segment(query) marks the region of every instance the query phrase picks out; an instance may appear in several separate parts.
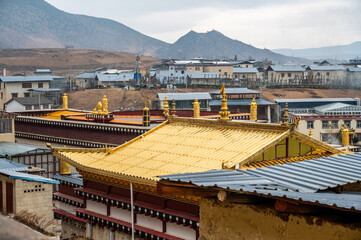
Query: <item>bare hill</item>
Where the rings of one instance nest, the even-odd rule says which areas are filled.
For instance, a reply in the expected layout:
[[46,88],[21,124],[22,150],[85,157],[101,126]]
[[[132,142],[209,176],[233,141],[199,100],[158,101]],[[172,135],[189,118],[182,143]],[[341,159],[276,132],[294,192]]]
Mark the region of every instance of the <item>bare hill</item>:
[[[130,53],[106,51],[90,50],[81,50],[60,48],[58,49],[0,49],[0,68],[5,68],[9,70],[10,74],[21,73],[30,73],[39,68],[49,68],[56,74],[69,74],[69,72],[74,73],[86,70],[89,70],[100,67],[116,68],[123,67],[135,67],[135,55]],[[143,56],[141,58],[142,66],[149,67],[154,64],[159,62],[159,60],[151,57]]]

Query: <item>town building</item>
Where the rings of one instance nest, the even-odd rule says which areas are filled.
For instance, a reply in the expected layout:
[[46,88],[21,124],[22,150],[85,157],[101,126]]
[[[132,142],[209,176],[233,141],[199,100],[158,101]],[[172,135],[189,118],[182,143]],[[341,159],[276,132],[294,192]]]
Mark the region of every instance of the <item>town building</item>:
[[195,118],[182,118],[168,115],[169,107],[164,103],[164,111],[168,120],[150,131],[116,148],[80,149],[61,148],[51,147],[53,154],[65,162],[74,166],[83,177],[83,187],[75,189],[75,193],[83,198],[84,208],[75,209],[78,217],[88,221],[86,227],[87,237],[95,239],[119,239],[133,234],[141,238],[156,239],[199,239],[200,216],[199,211],[199,197],[193,198],[172,196],[157,187],[160,175],[205,171],[216,169],[241,169],[250,167],[254,164],[268,166],[307,159],[341,153],[341,151],[307,136],[295,130],[296,123],[290,124],[286,121],[282,125],[257,123],[256,104],[252,105],[252,121],[229,121],[226,94],[222,87],[223,102],[220,114],[220,120],[204,119],[199,119],[199,108],[195,107]]
[[[261,92],[245,88],[226,88],[226,97],[228,101],[228,106],[231,113],[250,113],[250,105],[253,98],[254,98],[258,106],[257,111],[258,120],[266,120],[267,122],[271,122],[271,107],[275,104],[259,97]],[[222,103],[221,99],[222,95],[219,90],[215,90],[210,92],[212,99],[209,103],[210,110],[215,112],[221,108]]]
[[177,110],[192,110],[194,106],[193,105],[194,100],[197,99],[200,103],[200,108],[204,110],[209,110],[209,102],[212,98],[208,92],[191,92],[187,93],[158,93],[157,109],[163,109],[164,105],[163,105],[165,97],[167,97],[168,101],[168,106],[172,106],[172,101],[174,100],[176,105],[175,106]]
[[302,66],[298,65],[271,65],[266,69],[265,73],[265,77],[267,80],[267,84],[272,85],[282,85],[295,84],[302,83],[304,80],[305,76],[305,70]]
[[338,85],[338,86],[342,85],[346,85],[346,82],[347,72],[345,67],[340,65],[311,65],[306,68],[306,75],[307,81],[309,84],[313,84]]
[[239,85],[243,85],[247,86],[250,85],[254,85],[257,83],[259,84],[263,79],[263,73],[258,70],[257,68],[252,67],[246,68],[241,67],[237,68],[234,68],[233,71],[233,78],[236,82],[236,85],[241,86]]
[[243,170],[217,170],[161,176],[161,180],[157,189],[165,194],[171,194],[175,196],[196,197],[200,198],[200,238],[209,239],[314,239],[317,235],[317,239],[361,239],[360,217],[361,213],[360,195],[361,165],[361,153],[343,154],[298,162],[272,166],[260,166]]
[[59,182],[51,179],[36,175],[39,171],[25,165],[0,159],[0,212],[4,214],[16,214],[25,211],[35,214],[40,217],[44,217],[46,222],[53,220],[52,205],[52,196],[53,184],[58,184]]
[[187,85],[196,87],[199,86],[221,86],[222,82],[222,78],[220,74],[216,72],[193,72],[187,74]]
[[75,85],[76,89],[80,90],[85,89],[89,89],[96,88],[97,84],[95,78],[97,74],[96,72],[85,72],[81,74],[74,77],[73,80],[73,84]]
[[135,73],[133,72],[118,72],[120,73],[112,74],[106,74],[100,73],[96,74],[95,79],[96,82],[98,86],[105,87],[123,87],[127,86],[129,81],[135,79]]
[[0,111],[0,142],[15,142],[15,131],[14,122],[16,115],[17,114],[5,112],[4,111]]
[[346,79],[347,86],[349,86],[353,88],[360,88],[361,84],[361,68],[359,67],[348,67],[347,70],[347,81]]
[[32,110],[43,109],[50,109],[52,108],[52,104],[51,100],[45,97],[40,96],[36,97],[19,97],[13,98],[6,102],[5,105],[5,111],[11,111],[9,112],[20,111]]
[[4,109],[4,104],[13,98],[17,98],[28,97],[30,96],[29,90],[35,88],[49,88],[49,84],[53,81],[53,76],[43,76],[29,75],[27,76],[0,76],[0,82],[1,86],[0,95],[0,109]]

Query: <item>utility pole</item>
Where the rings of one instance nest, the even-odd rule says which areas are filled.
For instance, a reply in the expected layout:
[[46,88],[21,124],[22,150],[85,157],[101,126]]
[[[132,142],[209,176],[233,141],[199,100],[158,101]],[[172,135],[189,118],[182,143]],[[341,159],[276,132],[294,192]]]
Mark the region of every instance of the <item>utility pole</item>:
[[139,53],[137,53],[136,58],[136,73],[137,87],[141,88],[140,87],[140,81],[139,77],[140,73],[139,69],[140,57]]

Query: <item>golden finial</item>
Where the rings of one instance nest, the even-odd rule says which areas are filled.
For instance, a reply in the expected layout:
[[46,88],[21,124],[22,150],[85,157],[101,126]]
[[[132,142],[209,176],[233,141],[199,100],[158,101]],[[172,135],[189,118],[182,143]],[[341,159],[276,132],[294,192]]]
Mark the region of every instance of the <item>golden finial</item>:
[[174,99],[173,98],[172,105],[172,111],[171,112],[173,117],[177,116],[176,115],[176,104]]
[[63,98],[63,109],[68,109],[68,95],[67,97],[66,93],[64,93]]
[[97,109],[96,107],[95,107],[92,112],[93,116],[94,115],[98,114]]
[[309,137],[313,137],[312,130],[312,128],[310,128],[309,131]]
[[295,118],[294,121],[294,126],[299,126],[301,118],[300,116],[299,116]]
[[165,97],[163,101],[163,113],[165,117],[168,117],[169,115],[169,108],[167,96],[165,93]]
[[108,100],[105,94],[102,100],[103,109],[103,113],[104,115],[108,115]]
[[193,117],[196,118],[200,118],[200,103],[196,97],[195,102],[193,102],[194,109],[194,113]]
[[289,119],[288,116],[288,103],[286,103],[286,105],[284,109],[283,122],[284,124],[288,124]]
[[219,113],[221,117],[219,118],[222,120],[229,120],[229,116],[230,112],[228,111],[226,95],[225,90],[224,84],[222,84],[222,87],[220,91],[220,94],[222,94],[222,98],[221,102],[222,100],[221,111]]
[[102,114],[102,103],[99,101],[97,105],[98,110],[98,114]]
[[145,107],[143,109],[143,126],[150,126],[150,112],[148,107],[147,106],[147,102],[145,99]]
[[346,125],[344,125],[344,129],[342,131],[341,129],[342,137],[342,146],[348,146],[349,144],[349,131]]
[[254,97],[250,105],[250,120],[255,121],[257,121],[257,104],[255,100],[255,99]]

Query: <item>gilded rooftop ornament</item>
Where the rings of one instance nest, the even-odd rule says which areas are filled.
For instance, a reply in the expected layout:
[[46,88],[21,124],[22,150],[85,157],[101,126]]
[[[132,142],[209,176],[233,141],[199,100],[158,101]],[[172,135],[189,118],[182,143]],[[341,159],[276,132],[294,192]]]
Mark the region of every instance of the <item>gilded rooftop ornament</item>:
[[108,115],[108,100],[105,94],[102,100],[103,109],[103,113],[104,115]]
[[229,120],[229,116],[230,112],[228,111],[226,95],[225,90],[224,84],[222,84],[222,87],[220,91],[220,94],[222,94],[222,98],[221,102],[222,100],[221,111],[219,113],[221,117],[219,118],[222,120]]
[[286,103],[286,105],[284,109],[283,122],[283,124],[288,124],[289,119],[288,112],[288,103]]
[[176,104],[174,99],[173,98],[172,105],[172,111],[171,112],[173,117],[177,116],[176,115]]
[[197,98],[196,98],[194,102],[193,101],[194,111],[193,117],[195,118],[199,118],[200,116],[200,103]]
[[63,98],[63,109],[68,109],[68,95],[67,97],[66,93],[64,93]]
[[250,105],[250,120],[255,121],[257,121],[257,104],[255,100],[255,99],[254,97]]
[[169,107],[168,100],[166,95],[165,93],[165,97],[163,101],[163,114],[165,117],[169,117]]

